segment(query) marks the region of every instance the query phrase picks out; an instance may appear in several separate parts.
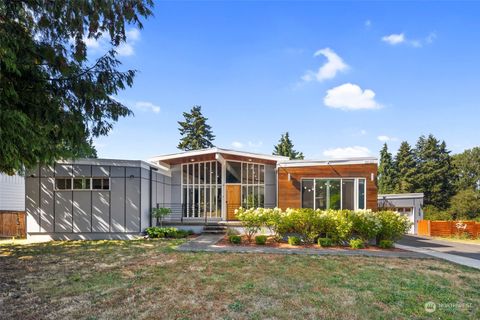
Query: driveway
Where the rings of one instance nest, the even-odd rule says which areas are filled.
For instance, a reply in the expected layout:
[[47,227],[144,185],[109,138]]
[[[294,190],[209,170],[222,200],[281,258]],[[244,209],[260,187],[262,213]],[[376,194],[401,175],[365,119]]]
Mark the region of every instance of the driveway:
[[472,244],[468,244],[449,241],[439,240],[426,237],[409,235],[405,236],[399,241],[396,243],[406,246],[408,246],[420,249],[425,249],[448,254],[474,259],[480,261],[480,245]]

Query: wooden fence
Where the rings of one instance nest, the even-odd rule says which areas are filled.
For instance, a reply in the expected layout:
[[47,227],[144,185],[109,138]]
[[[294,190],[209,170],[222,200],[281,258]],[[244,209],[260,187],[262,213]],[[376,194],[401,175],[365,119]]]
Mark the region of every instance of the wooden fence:
[[442,221],[420,220],[418,223],[418,235],[429,236],[440,236],[447,237],[466,232],[470,234],[471,236],[476,238],[480,236],[480,223],[472,221]]
[[26,237],[26,216],[25,212],[11,211],[0,211],[0,237],[22,237],[22,238]]

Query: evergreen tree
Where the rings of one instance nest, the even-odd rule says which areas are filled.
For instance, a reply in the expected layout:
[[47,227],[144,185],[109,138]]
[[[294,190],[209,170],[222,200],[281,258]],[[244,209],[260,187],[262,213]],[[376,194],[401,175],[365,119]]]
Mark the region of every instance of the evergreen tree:
[[396,180],[396,170],[394,161],[393,161],[391,153],[388,151],[388,147],[385,142],[380,154],[380,163],[378,169],[378,192],[381,194],[386,194],[395,192]]
[[415,156],[417,164],[418,172],[416,176],[417,192],[423,192],[425,196],[424,201],[424,205],[433,205],[440,209],[448,209],[449,202],[454,193],[454,188],[452,183],[454,179],[454,175],[450,153],[447,149],[445,142],[441,142],[432,135],[427,137],[421,136],[417,143],[415,151]]
[[414,153],[411,147],[407,141],[403,141],[401,144],[396,156],[395,161],[397,173],[397,177],[395,191],[397,193],[405,193],[414,192],[415,188],[415,185],[417,169]]
[[289,133],[287,131],[285,134],[281,134],[281,137],[278,144],[274,146],[273,156],[274,155],[278,155],[288,157],[292,160],[293,159],[304,159],[304,156],[302,152],[299,152],[293,149],[294,145],[289,137]]
[[465,190],[470,189],[480,189],[480,147],[474,147],[474,148],[466,150],[463,153],[454,155],[452,158],[452,162],[454,167],[456,178],[454,183],[457,191]]
[[[39,164],[52,164],[56,159],[94,156],[93,138],[107,134],[118,119],[132,114],[131,110],[114,98],[120,91],[133,84],[135,70],[118,71],[121,63],[117,58],[115,49],[127,40],[126,26],[142,28],[141,19],[152,15],[153,0],[42,1],[0,0],[0,172],[11,174]],[[106,54],[97,59],[87,55],[87,42],[97,40],[105,36],[110,45]]]
[[186,120],[177,122],[180,126],[179,130],[182,137],[177,148],[185,151],[196,150],[213,147],[212,141],[215,139],[210,126],[205,122],[209,119],[202,115],[201,106],[193,106],[190,112],[184,112],[183,115]]

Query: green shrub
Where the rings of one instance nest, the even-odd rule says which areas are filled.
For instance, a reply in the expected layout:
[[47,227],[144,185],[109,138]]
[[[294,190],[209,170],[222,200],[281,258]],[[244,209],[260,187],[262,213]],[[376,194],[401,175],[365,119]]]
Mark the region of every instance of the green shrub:
[[262,214],[265,209],[261,208],[253,209],[255,208],[247,209],[240,208],[235,210],[235,214],[237,218],[241,222],[246,234],[248,241],[251,242],[253,237],[261,228],[261,227],[265,225],[267,215]]
[[265,245],[267,240],[267,236],[265,235],[260,235],[255,237],[255,243],[258,245]]
[[190,232],[183,230],[178,230],[177,228],[171,227],[159,227],[155,226],[157,227],[147,227],[145,231],[149,238],[184,238],[188,236]]
[[380,240],[379,245],[380,248],[387,249],[394,248],[394,241],[390,240]]
[[365,248],[365,244],[363,240],[361,239],[353,239],[349,241],[349,244],[352,249],[361,249]]
[[229,242],[233,244],[240,244],[241,242],[241,237],[238,235],[230,235],[229,237],[228,235]]
[[378,218],[380,222],[381,227],[377,235],[377,240],[390,240],[394,241],[399,239],[400,237],[408,232],[411,226],[411,222],[409,221],[408,217],[397,213],[392,211],[380,211],[376,213]]
[[295,246],[297,246],[301,244],[301,239],[299,237],[295,236],[289,236],[288,239],[288,244]]
[[377,213],[370,211],[365,210],[361,211],[354,211],[350,212],[349,217],[352,223],[352,227],[351,232],[356,236],[365,241],[367,241],[370,239],[375,239],[377,235],[380,231],[382,227],[382,225]]
[[322,247],[329,247],[333,245],[333,243],[332,239],[328,238],[318,238],[318,245],[320,245]]

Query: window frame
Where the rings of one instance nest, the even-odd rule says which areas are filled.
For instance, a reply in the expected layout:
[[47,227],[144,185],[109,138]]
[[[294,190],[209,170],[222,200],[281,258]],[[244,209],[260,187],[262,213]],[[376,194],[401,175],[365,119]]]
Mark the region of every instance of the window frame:
[[[60,191],[58,192],[67,191],[76,191],[74,192],[81,191],[111,191],[111,178],[109,177],[85,177],[83,176],[65,177],[58,176],[53,178],[55,179],[54,183],[54,191]],[[74,187],[74,183],[75,179],[81,179],[85,181],[85,185],[88,184],[90,188],[85,188],[77,189]],[[57,186],[57,181],[60,180],[70,181],[70,188],[60,189]],[[94,189],[93,186],[93,180],[96,179],[100,179],[101,181],[102,189]],[[104,180],[108,180],[108,189],[104,189]],[[82,187],[84,185],[83,181],[82,183]]]
[[[338,210],[343,210],[343,179],[348,180],[354,180],[354,210],[366,210],[367,204],[367,178],[363,177],[303,177],[299,180],[301,180],[300,193],[300,201],[302,209],[303,207],[303,186],[304,180],[313,180],[313,209],[316,210],[316,186],[317,180],[340,180],[340,209]],[[364,197],[363,201],[364,209],[359,209],[359,180],[364,180]],[[322,210],[329,210],[327,209],[319,209]]]

